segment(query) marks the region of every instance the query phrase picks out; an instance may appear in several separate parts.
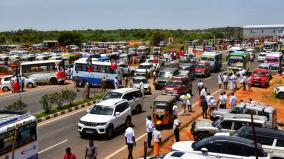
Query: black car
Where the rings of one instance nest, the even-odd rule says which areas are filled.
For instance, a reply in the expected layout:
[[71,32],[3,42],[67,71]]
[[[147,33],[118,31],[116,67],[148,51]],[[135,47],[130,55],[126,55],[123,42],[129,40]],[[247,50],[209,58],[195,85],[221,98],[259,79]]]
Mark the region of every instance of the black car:
[[155,81],[155,88],[156,90],[160,90],[165,86],[166,82],[172,78],[173,76],[178,75],[178,69],[176,68],[164,68],[164,69],[160,71]]

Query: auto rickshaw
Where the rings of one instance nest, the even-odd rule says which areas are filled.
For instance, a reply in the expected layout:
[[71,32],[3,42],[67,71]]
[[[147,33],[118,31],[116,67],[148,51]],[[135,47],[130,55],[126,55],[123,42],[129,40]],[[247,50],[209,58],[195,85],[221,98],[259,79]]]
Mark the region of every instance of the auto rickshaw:
[[153,122],[155,123],[160,120],[161,121],[161,125],[163,126],[167,125],[172,124],[174,120],[174,116],[172,112],[173,107],[176,101],[176,98],[173,96],[163,95],[158,95],[154,101],[153,110]]

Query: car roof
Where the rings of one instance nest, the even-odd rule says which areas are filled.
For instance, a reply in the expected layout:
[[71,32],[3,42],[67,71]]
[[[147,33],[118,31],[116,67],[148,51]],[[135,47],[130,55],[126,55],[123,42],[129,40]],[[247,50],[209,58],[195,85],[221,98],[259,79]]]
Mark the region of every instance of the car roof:
[[168,102],[169,101],[173,101],[177,99],[173,96],[163,95],[158,95],[155,99],[154,101],[164,101]]
[[[251,115],[249,114],[232,114],[231,113],[223,115],[224,119],[228,119],[239,120],[251,120]],[[253,116],[255,122],[260,121],[267,121],[267,117],[264,116],[254,115]]]
[[148,79],[146,77],[142,76],[134,76],[133,79]]
[[167,67],[163,69],[159,72],[173,71],[177,70],[177,68],[176,68]]
[[276,110],[274,107],[259,103],[251,103],[253,104],[249,103],[240,103],[235,107],[239,107],[243,108],[244,107],[248,109],[262,111],[267,112],[271,112]]
[[142,63],[139,65],[154,65],[151,63]]
[[120,89],[111,90],[110,92],[124,93],[135,91],[138,91],[140,89],[132,88],[118,88]]
[[110,99],[104,100],[98,103],[96,103],[96,105],[100,105],[112,107],[119,103],[124,102],[128,102],[124,99],[116,98],[112,99]]
[[[284,137],[284,132],[282,131],[269,128],[257,127],[255,127],[255,130],[256,134],[261,135],[261,134],[263,135],[264,134],[271,137],[283,139]],[[253,134],[253,130],[251,126],[244,126],[237,132],[241,132],[241,134],[246,133],[248,133]]]
[[[233,136],[225,136],[219,135],[221,136],[214,136],[210,137],[209,142],[218,141],[228,141],[237,143],[244,144],[252,146],[254,146],[254,141],[247,139],[239,137]],[[263,148],[262,147],[259,143],[257,147],[259,148]]]

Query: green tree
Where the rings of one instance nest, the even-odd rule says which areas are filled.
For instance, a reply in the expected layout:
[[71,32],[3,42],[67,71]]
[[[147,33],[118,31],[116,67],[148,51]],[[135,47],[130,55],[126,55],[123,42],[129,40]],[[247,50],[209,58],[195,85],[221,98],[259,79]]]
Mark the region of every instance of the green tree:
[[64,89],[66,90],[61,90],[62,99],[66,100],[69,104],[69,106],[71,106],[76,97],[77,93],[76,95],[76,92],[73,91],[68,89]]
[[76,45],[80,46],[82,42],[82,38],[81,40],[82,35],[80,33],[76,32],[72,32],[68,31],[70,32],[63,32],[59,34],[58,39],[57,39],[60,44],[64,46],[69,45]]
[[154,31],[156,32],[152,33],[151,39],[151,43],[154,45],[158,46],[160,42],[165,40],[166,38],[166,37],[165,33],[158,31]]
[[28,104],[23,103],[21,100],[17,100],[17,101],[9,105],[5,106],[6,111],[7,110],[16,111],[22,111],[26,109],[27,105]]
[[48,97],[51,97],[47,94],[46,94],[44,95],[43,95],[39,102],[40,102],[41,105],[42,103],[42,108],[43,108],[46,114],[50,113],[52,109],[52,106],[50,102],[50,98]]

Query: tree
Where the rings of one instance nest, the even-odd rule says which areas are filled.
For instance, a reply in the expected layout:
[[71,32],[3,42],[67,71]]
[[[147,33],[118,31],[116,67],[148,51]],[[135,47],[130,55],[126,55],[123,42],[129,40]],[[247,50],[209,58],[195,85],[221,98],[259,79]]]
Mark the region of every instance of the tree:
[[64,89],[66,90],[61,90],[62,98],[68,102],[69,104],[69,106],[71,106],[73,102],[74,101],[77,94],[73,91],[68,89]]
[[57,39],[60,44],[64,46],[69,45],[76,45],[80,46],[82,42],[82,38],[81,40],[82,35],[80,33],[76,32],[62,32],[61,34],[60,32],[58,39]]
[[27,106],[27,104],[23,103],[21,100],[17,100],[17,101],[9,105],[5,106],[6,111],[7,110],[16,111],[21,111],[25,110],[25,109]]
[[157,46],[161,43],[160,42],[165,40],[166,38],[166,37],[165,33],[159,31],[155,31],[152,35],[151,39],[151,43],[156,46]]
[[46,95],[43,95],[39,102],[41,102],[39,103],[43,105],[42,106],[46,114],[50,113],[52,109],[52,105],[50,104],[49,99],[50,99],[48,94],[44,94]]

